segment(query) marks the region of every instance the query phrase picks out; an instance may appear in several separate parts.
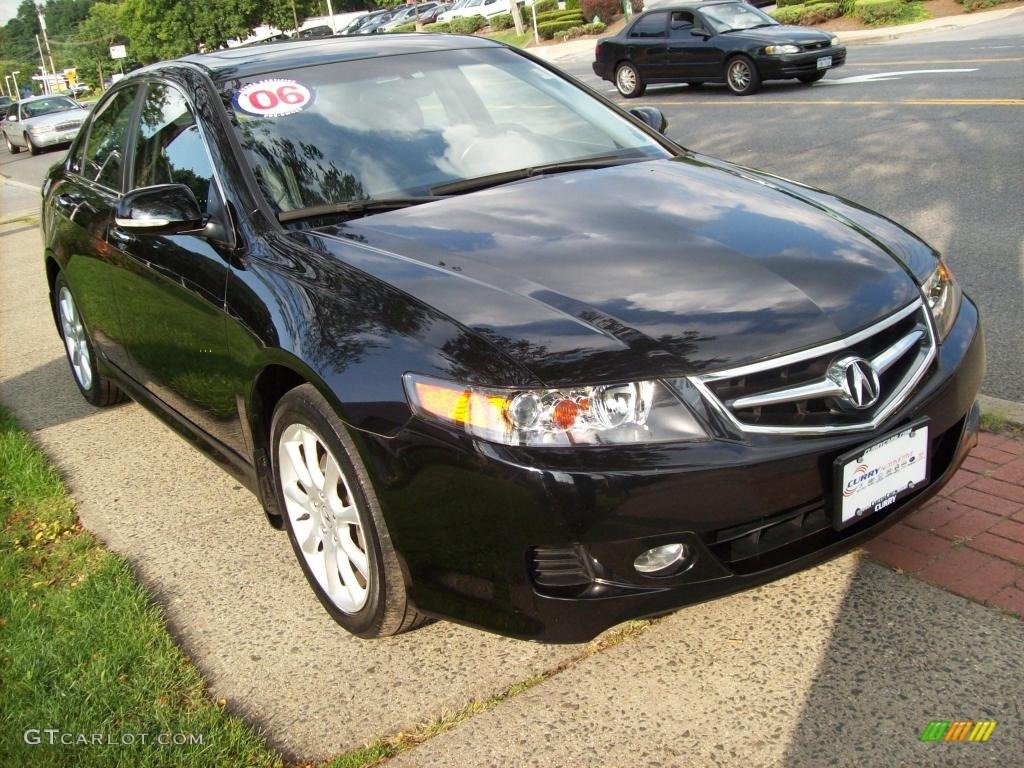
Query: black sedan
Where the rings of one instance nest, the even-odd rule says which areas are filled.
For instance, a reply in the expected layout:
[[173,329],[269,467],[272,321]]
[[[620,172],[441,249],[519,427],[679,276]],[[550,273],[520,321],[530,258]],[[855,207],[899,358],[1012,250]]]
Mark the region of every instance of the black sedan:
[[781,25],[761,11],[743,2],[732,0],[675,6],[645,13],[616,35],[599,41],[593,69],[598,76],[614,83],[621,94],[628,98],[640,97],[650,83],[687,83],[692,86],[724,82],[734,94],[744,96],[757,92],[764,80],[796,79],[805,84],[817,82],[831,69],[845,64],[846,48],[830,33],[802,27]]
[[809,187],[685,150],[654,129],[663,119],[653,108],[626,113],[530,55],[477,36],[392,35],[289,42],[188,57],[133,72],[102,97],[63,163],[52,168],[43,187],[44,268],[73,379],[90,404],[108,407],[127,395],[148,408],[258,496],[272,525],[283,527],[315,595],[341,626],[365,638],[393,634],[438,616],[520,638],[578,642],[628,618],[653,614],[771,580],[854,547],[938,491],[975,441],[984,353],[978,313],[937,253],[911,233],[877,214]]

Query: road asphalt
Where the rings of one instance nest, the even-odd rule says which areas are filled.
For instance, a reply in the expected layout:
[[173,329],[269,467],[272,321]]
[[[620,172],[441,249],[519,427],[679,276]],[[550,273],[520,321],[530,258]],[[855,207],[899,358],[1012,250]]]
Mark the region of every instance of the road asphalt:
[[[266,731],[272,744],[294,759],[318,760],[390,736],[544,671],[558,672],[529,690],[396,758],[394,765],[681,766],[1018,766],[1024,753],[1024,622],[879,566],[856,553],[750,592],[676,612],[616,646],[579,660],[582,647],[526,644],[440,622],[389,641],[356,641],[334,626],[307,589],[284,535],[267,527],[255,499],[134,403],[99,411],[83,403],[73,384],[47,307],[37,224],[17,220],[0,227],[0,400],[11,409],[63,471],[85,526],[128,560],[165,608],[171,628],[210,684],[211,694]],[[982,163],[985,174],[1013,173],[1021,161],[1019,116],[1009,128],[984,111],[968,135],[984,154],[1003,148],[995,132],[1008,129],[1006,156]],[[756,131],[742,131],[726,118],[728,107],[702,107],[703,143],[734,150],[731,160],[758,153]],[[921,743],[918,737],[931,720],[997,720],[999,724],[987,743]],[[850,169],[849,150],[839,156],[827,137],[836,127],[809,112],[803,116],[822,136],[809,180]],[[976,226],[978,210],[940,205],[923,218],[944,225],[939,238],[948,245],[957,226]],[[0,187],[0,220],[15,218],[37,204],[32,188]],[[1020,234],[1019,193],[994,215],[992,244]],[[994,318],[1002,292],[993,289],[988,323],[1017,322],[1016,361],[1020,362],[1020,313]],[[759,112],[776,145],[794,136],[784,121]],[[901,185],[872,169],[884,159],[873,156],[863,191]],[[943,172],[929,164],[926,179],[940,202],[948,200]],[[1022,274],[1003,265],[991,278],[1019,289]],[[896,111],[879,117],[889,133],[907,137]],[[60,158],[55,154],[18,161],[18,168],[42,168]],[[999,77],[1019,96],[1019,68]],[[788,147],[777,164],[798,166],[796,149]],[[955,183],[981,189],[958,165]],[[996,253],[1012,265],[1019,256],[1013,245]],[[678,92],[649,102],[680,100]],[[679,105],[670,119],[683,126]],[[920,139],[917,116],[909,136]]]

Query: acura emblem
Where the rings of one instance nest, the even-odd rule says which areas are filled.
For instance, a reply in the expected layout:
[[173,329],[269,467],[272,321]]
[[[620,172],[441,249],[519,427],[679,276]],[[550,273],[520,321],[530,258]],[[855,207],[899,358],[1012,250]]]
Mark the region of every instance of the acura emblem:
[[868,360],[858,357],[851,356],[839,359],[830,366],[827,377],[842,391],[842,399],[852,407],[859,410],[871,407],[878,401],[880,393],[880,384],[877,372]]

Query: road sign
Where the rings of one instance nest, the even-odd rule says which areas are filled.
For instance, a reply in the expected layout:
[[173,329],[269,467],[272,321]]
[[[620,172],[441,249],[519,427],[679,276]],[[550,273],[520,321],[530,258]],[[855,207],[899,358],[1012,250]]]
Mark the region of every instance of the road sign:
[[111,59],[121,59],[126,58],[127,54],[125,45],[113,45],[109,47],[110,55]]

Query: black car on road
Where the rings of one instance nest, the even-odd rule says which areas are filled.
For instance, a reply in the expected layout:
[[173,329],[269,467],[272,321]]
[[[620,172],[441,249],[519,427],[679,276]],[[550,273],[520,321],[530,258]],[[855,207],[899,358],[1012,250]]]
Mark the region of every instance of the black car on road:
[[134,71],[105,94],[43,189],[44,267],[73,379],[89,403],[107,407],[128,395],[166,422],[258,496],[272,525],[286,529],[301,568],[325,609],[345,628],[365,638],[393,634],[437,616],[519,638],[580,642],[615,624],[760,584],[853,548],[931,496],[951,477],[976,439],[984,350],[978,312],[934,249],[900,226],[845,199],[687,150],[657,131],[662,115],[653,109],[628,113],[527,53],[475,36],[397,35],[288,42],[187,57]]
[[780,25],[768,15],[746,3],[731,0],[724,2],[705,2],[661,8],[642,14],[616,35],[599,40],[592,69],[599,77],[612,82],[623,96],[630,98],[641,96],[650,83],[686,83],[692,86],[724,82],[734,94],[743,96],[757,92],[764,80],[795,79],[807,84],[817,82],[831,69],[845,64],[846,48],[830,33],[803,27]]

